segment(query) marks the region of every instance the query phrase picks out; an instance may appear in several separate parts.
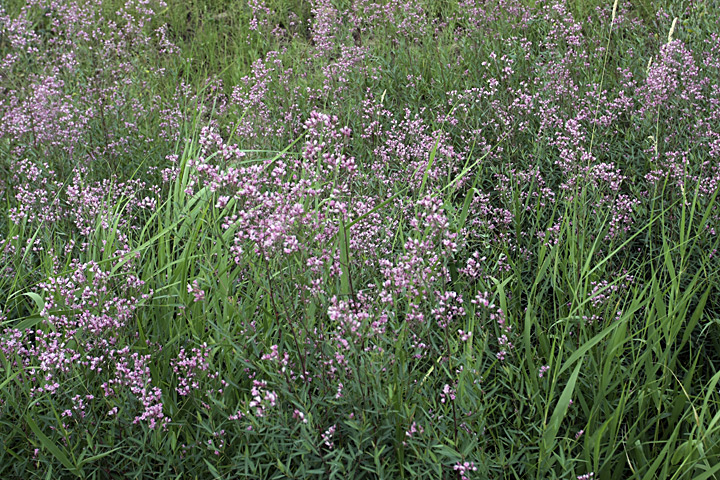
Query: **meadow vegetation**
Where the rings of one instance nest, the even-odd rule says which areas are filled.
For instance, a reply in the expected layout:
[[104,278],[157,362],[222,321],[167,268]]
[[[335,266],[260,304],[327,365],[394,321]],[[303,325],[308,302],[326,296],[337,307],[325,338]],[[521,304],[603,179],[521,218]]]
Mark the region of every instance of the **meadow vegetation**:
[[720,479],[720,4],[715,0],[1,0],[0,5],[0,420],[0,479],[184,479],[377,478],[614,480],[621,479]]

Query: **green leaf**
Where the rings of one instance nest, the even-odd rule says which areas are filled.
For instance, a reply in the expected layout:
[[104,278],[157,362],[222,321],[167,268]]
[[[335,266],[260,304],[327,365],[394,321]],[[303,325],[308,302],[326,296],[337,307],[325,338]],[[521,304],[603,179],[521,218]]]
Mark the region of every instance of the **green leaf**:
[[706,471],[702,474],[693,478],[693,480],[706,480],[712,477],[715,478],[715,473],[717,473],[720,469],[720,463],[718,463],[711,468]]
[[562,421],[566,415],[582,363],[582,361],[580,361],[571,375],[556,405],[553,413],[544,432],[541,444],[540,459],[547,458],[547,455],[554,446],[556,437]]
[[214,478],[222,480],[222,477],[217,470],[207,459],[203,459],[204,461],[207,465],[210,472],[213,476]]
[[[2,391],[6,386],[9,383],[22,372],[22,370],[18,370],[13,374],[9,376],[7,376],[5,380],[1,383],[0,384],[0,391]],[[9,373],[9,369],[5,372]]]
[[80,467],[85,464],[88,464],[100,459],[113,453],[116,451],[121,449],[121,447],[118,447],[111,450],[83,459],[81,462],[80,461],[78,466]]
[[40,311],[44,310],[45,306],[45,304],[44,300],[39,294],[32,292],[27,292],[23,294],[31,298],[37,306],[39,310]]
[[339,242],[342,272],[340,280],[340,294],[345,297],[349,296],[351,292],[350,285],[350,262],[349,245],[347,235],[347,230],[344,222],[341,219],[339,229]]
[[13,328],[20,330],[24,330],[33,327],[42,321],[42,317],[38,315],[34,315],[32,316],[26,317]]
[[55,443],[43,433],[29,414],[25,414],[25,418],[26,422],[31,429],[39,439],[43,447],[50,451],[69,471],[78,477],[82,477],[83,476],[81,472],[68,458],[63,451],[61,451]]

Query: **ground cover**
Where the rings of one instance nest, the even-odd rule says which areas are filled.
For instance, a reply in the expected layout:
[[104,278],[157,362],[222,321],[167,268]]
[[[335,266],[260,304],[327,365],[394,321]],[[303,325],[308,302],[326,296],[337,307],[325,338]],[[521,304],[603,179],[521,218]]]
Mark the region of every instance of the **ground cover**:
[[720,237],[720,5],[715,1],[391,0],[6,0],[0,3],[0,441],[0,478],[406,478],[711,479],[720,476]]

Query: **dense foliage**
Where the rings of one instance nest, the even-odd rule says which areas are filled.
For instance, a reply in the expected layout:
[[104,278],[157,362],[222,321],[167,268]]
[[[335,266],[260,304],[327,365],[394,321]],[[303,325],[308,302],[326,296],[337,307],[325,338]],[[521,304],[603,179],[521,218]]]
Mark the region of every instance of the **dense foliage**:
[[0,2],[0,367],[0,479],[66,478],[307,478],[720,479],[720,201],[720,6],[717,1],[481,0],[6,0]]

